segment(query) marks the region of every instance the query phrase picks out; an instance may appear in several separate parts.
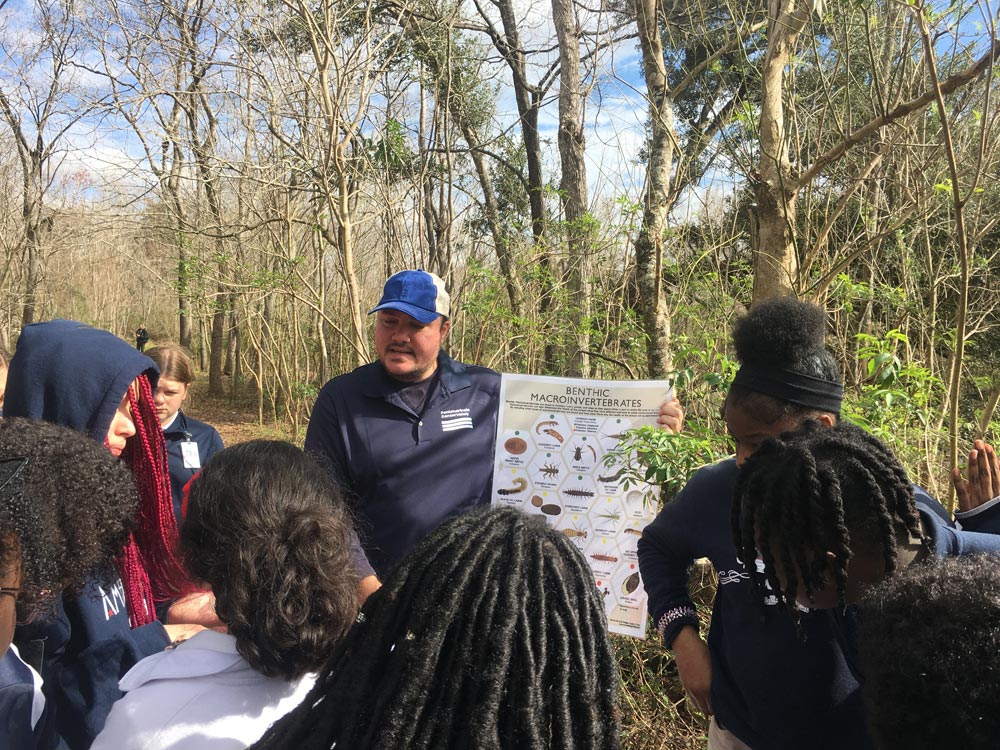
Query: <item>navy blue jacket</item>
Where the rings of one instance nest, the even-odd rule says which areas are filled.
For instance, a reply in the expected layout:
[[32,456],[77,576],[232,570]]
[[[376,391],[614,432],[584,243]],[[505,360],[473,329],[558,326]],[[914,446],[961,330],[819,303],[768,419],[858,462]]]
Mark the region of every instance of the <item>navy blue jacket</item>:
[[[44,708],[44,699],[36,694],[35,681],[39,679],[19,657],[12,646],[0,659],[0,748],[15,750],[54,750],[65,747],[56,733],[52,720],[52,712]],[[33,721],[35,711],[41,712],[37,720]]]
[[[711,693],[712,708],[719,723],[755,750],[864,750],[871,747],[864,723],[861,693],[851,651],[844,653],[842,625],[824,611],[803,613],[799,624],[806,638],[799,638],[788,612],[776,606],[762,606],[731,540],[730,511],[738,470],[734,458],[700,469],[682,490],[645,529],[637,547],[640,569],[654,622],[667,612],[695,611],[688,594],[688,570],[694,559],[709,557],[719,577],[708,639],[713,671]],[[920,489],[916,490],[922,517],[936,519],[937,539],[958,541],[966,535],[949,527],[947,512]],[[668,647],[684,624],[697,624],[697,618],[685,615],[675,619],[663,634]],[[984,531],[1000,522],[1000,512],[978,519]],[[973,534],[976,547],[983,536],[1000,544],[1000,538]]]
[[412,410],[398,394],[405,385],[391,378],[377,361],[330,380],[320,392],[307,429],[304,447],[328,466],[355,509],[364,548],[376,572],[382,577],[430,532],[446,519],[491,501],[493,456],[499,400],[500,375],[491,369],[458,363],[442,351],[438,357],[439,378],[421,413]]
[[170,426],[163,430],[167,448],[174,513],[179,527],[183,520],[182,513],[183,487],[201,468],[185,468],[181,444],[190,441],[196,442],[198,448],[200,465],[204,466],[210,457],[224,448],[222,439],[214,427],[187,416],[183,411],[179,410]]
[[[54,618],[18,627],[15,637],[23,658],[41,671],[48,710],[54,710],[57,730],[71,748],[87,748],[101,728],[113,702],[123,695],[117,688],[118,679],[139,660],[164,648],[170,642],[162,625],[155,623],[131,630],[120,581],[116,580],[101,588],[93,581],[78,595],[64,595]],[[59,320],[25,326],[9,368],[4,415],[41,419],[74,428],[103,443],[115,412],[132,381],[144,372],[150,376],[154,388],[158,373],[154,362],[124,341],[108,333],[72,321]]]

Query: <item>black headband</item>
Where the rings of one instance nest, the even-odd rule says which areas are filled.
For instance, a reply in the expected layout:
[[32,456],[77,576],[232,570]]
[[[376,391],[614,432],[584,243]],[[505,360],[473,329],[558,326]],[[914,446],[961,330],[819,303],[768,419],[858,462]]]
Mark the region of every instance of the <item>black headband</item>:
[[839,414],[843,398],[843,384],[786,370],[744,364],[737,372],[732,384],[749,390],[802,406],[832,413]]

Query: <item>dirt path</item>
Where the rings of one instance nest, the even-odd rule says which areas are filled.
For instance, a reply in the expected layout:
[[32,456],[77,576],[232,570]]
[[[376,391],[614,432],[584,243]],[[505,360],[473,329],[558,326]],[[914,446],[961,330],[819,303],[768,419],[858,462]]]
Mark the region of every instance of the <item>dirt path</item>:
[[192,384],[191,393],[183,408],[186,414],[212,426],[218,431],[226,446],[261,438],[287,440],[292,440],[291,432],[284,426],[279,427],[266,423],[262,426],[258,424],[255,404],[241,400],[221,399],[210,399],[205,395],[208,388],[207,373]]

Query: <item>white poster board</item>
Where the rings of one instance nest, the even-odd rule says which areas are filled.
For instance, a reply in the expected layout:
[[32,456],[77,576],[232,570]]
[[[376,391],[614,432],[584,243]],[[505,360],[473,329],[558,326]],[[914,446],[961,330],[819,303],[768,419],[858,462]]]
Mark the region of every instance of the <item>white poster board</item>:
[[605,466],[604,455],[618,444],[623,432],[631,428],[654,424],[661,404],[671,396],[670,384],[665,381],[598,381],[504,373],[502,377],[494,463],[493,504],[514,507],[531,514],[542,515],[576,544],[592,568],[595,582],[604,599],[611,632],[645,638],[648,601],[639,575],[636,547],[641,531],[655,516],[659,488],[647,484],[623,486],[624,466]]

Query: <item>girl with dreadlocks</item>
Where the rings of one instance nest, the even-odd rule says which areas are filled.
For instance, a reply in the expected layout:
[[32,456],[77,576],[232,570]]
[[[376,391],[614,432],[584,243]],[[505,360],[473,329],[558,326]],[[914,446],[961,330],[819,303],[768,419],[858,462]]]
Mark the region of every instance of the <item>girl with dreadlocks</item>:
[[733,535],[742,559],[762,559],[762,569],[751,570],[751,578],[765,597],[775,597],[783,606],[834,610],[840,618],[850,620],[855,612],[845,606],[856,604],[867,589],[898,570],[928,558],[953,557],[981,553],[1000,554],[1000,536],[956,529],[949,519],[925,502],[918,502],[902,465],[882,443],[856,426],[844,423],[826,430],[809,421],[799,430],[767,441],[746,464],[738,481],[732,515]]
[[485,509],[451,519],[426,538],[392,573],[382,588],[367,600],[355,626],[337,648],[304,703],[269,730],[253,750],[325,750],[329,748],[483,750],[611,749],[619,746],[615,701],[619,677],[608,639],[604,612],[591,570],[570,540],[538,519],[510,509]]
[[[746,567],[733,542],[730,521],[733,494],[740,468],[766,439],[797,427],[809,418],[828,428],[838,423],[843,393],[840,369],[825,345],[826,315],[819,307],[789,297],[761,302],[737,322],[732,335],[737,359],[742,363],[724,403],[723,415],[736,448],[734,457],[699,470],[644,531],[638,547],[640,569],[649,599],[649,608],[665,645],[673,650],[681,681],[697,708],[713,716],[709,729],[709,750],[779,750],[869,748],[857,682],[846,665],[835,633],[825,617],[802,616],[799,627],[809,637],[800,639],[793,620],[776,606],[778,597],[768,597],[763,608],[749,578],[755,562]],[[694,560],[709,557],[719,578],[707,643],[701,639],[695,606],[688,593],[689,569]],[[944,509],[918,489],[920,496],[946,520]]]
[[78,594],[62,596],[55,617],[20,628],[14,639],[27,659],[41,666],[47,699],[55,706],[59,732],[71,748],[87,748],[100,729],[112,703],[121,695],[116,682],[137,660],[163,649],[171,641],[192,631],[192,626],[162,626],[156,619],[156,607],[187,591],[185,577],[175,556],[177,529],[172,510],[166,451],[152,396],[158,373],[152,361],[112,334],[71,321],[57,320],[24,327],[10,363],[4,415],[40,419],[75,429],[102,443],[131,469],[140,498],[134,527],[116,559],[120,578],[109,585],[93,581]]

